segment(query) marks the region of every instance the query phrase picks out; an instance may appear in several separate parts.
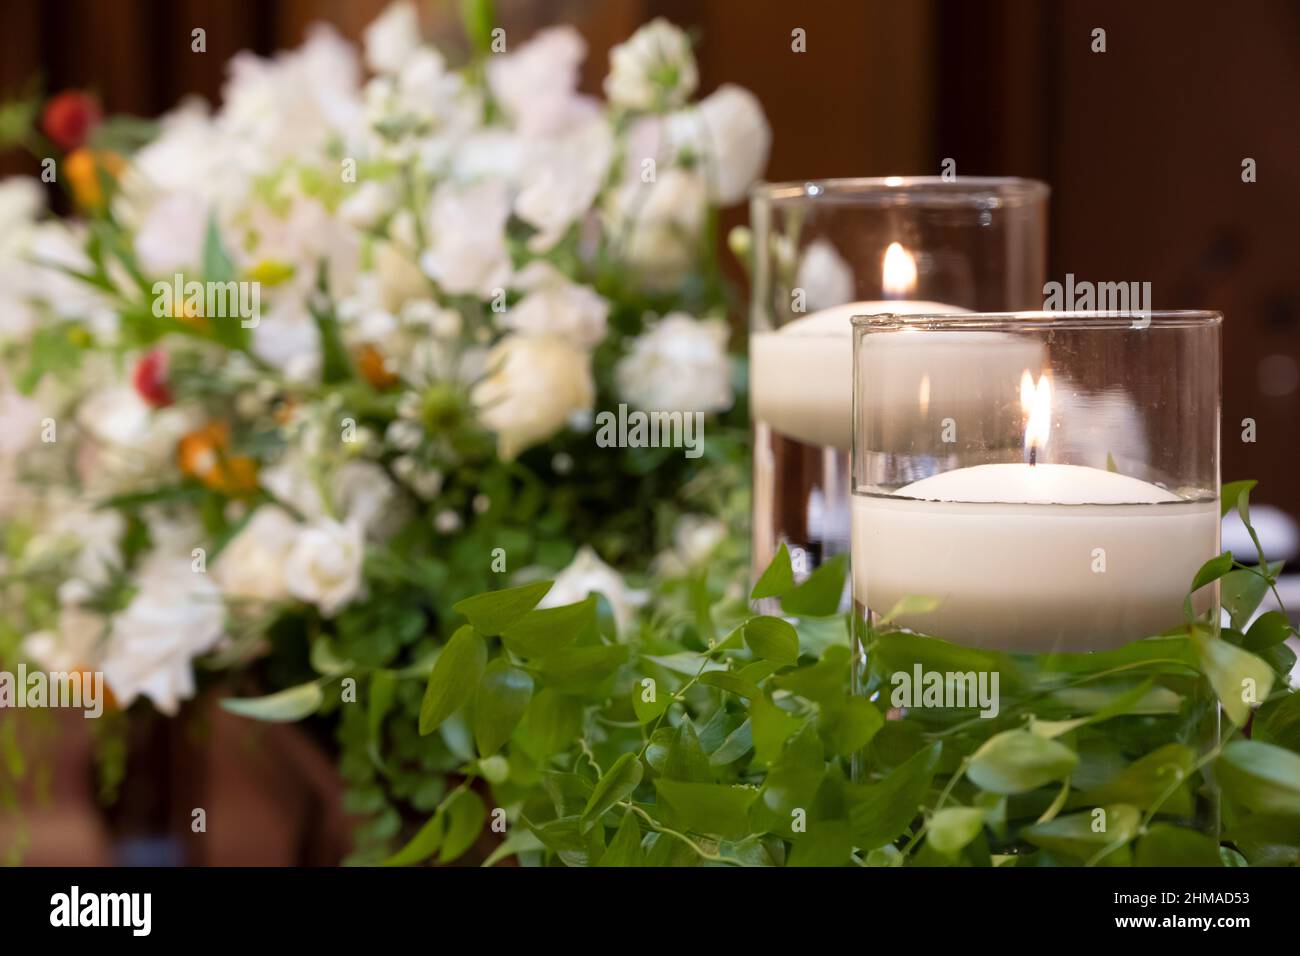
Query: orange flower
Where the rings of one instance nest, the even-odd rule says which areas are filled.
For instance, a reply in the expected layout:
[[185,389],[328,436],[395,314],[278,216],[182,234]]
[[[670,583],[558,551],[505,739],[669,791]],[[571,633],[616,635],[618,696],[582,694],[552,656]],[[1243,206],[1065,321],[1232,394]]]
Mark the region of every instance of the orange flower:
[[375,389],[382,390],[390,388],[399,383],[399,377],[392,371],[383,355],[376,347],[368,343],[361,346],[356,352],[355,359],[358,370],[361,374]]
[[178,445],[178,464],[183,474],[197,479],[207,488],[234,497],[251,495],[258,487],[256,461],[248,456],[227,455],[230,442],[229,428],[225,422],[213,421],[183,436]]
[[76,202],[85,209],[97,209],[103,206],[105,199],[100,180],[100,171],[114,179],[119,178],[126,164],[120,155],[109,151],[93,150],[83,147],[70,152],[64,159],[64,171],[68,178]]

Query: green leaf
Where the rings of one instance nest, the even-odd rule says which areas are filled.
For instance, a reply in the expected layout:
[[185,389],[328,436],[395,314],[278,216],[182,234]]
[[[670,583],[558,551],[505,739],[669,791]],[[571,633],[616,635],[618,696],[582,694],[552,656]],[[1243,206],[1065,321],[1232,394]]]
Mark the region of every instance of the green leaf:
[[290,722],[302,719],[315,713],[323,703],[323,693],[317,680],[289,688],[270,695],[257,698],[223,699],[220,705],[229,712],[242,716],[268,722]]
[[1068,776],[1078,764],[1078,756],[1072,750],[1056,741],[1036,735],[1028,731],[1016,729],[1002,732],[989,739],[973,754],[967,774],[970,780],[985,790],[1003,794],[1023,793]]
[[1136,760],[1107,782],[1083,794],[1076,799],[1076,804],[1095,806],[1111,804],[1129,804],[1144,810],[1163,799],[1165,812],[1180,813],[1190,810],[1190,796],[1186,790],[1178,791],[1172,796],[1165,797],[1170,786],[1178,781],[1190,782],[1196,761],[1196,754],[1185,744],[1171,743],[1160,747]]
[[841,554],[833,557],[822,564],[801,584],[782,598],[782,608],[784,612],[793,616],[824,617],[835,615],[839,612],[847,573],[847,555]]
[[644,865],[644,854],[641,847],[642,833],[635,814],[630,810],[626,810],[613,839],[596,864],[600,867],[638,867]]
[[201,255],[203,274],[206,281],[220,283],[230,282],[236,278],[236,272],[234,264],[223,244],[215,213],[209,216],[205,232]]
[[709,671],[700,676],[699,683],[726,691],[746,699],[752,699],[762,695],[758,687],[733,672],[725,671]]
[[554,584],[550,581],[541,581],[513,588],[483,593],[464,599],[453,605],[453,610],[465,616],[483,636],[495,636],[533,610]]
[[1300,692],[1292,691],[1286,695],[1267,702],[1257,713],[1252,726],[1252,739],[1282,747],[1295,752],[1300,752]]
[[777,760],[773,762],[761,792],[762,803],[776,818],[775,830],[783,836],[790,833],[792,810],[802,809],[806,812],[812,804],[826,772],[826,763],[821,740],[813,723],[809,722],[785,746]]
[[681,827],[698,832],[732,838],[742,837],[751,832],[747,813],[759,794],[755,788],[707,783],[694,783],[660,778],[654,781],[660,800],[670,808],[674,819]]
[[798,635],[793,626],[783,619],[771,616],[757,616],[744,624],[744,638],[746,643],[755,654],[762,658],[783,665],[791,665],[797,661],[799,653]]
[[397,680],[394,672],[380,669],[373,672],[371,676],[367,706],[368,748],[372,759],[377,766],[383,766],[381,747],[383,720],[390,710],[395,699]]
[[850,673],[850,652],[848,646],[836,644],[827,648],[817,663],[773,677],[773,685],[780,689],[787,690],[812,701],[823,702],[840,700],[847,690]]
[[1258,657],[1196,627],[1191,630],[1191,638],[1200,667],[1218,696],[1224,711],[1235,725],[1242,727],[1250,717],[1253,703],[1267,699],[1274,681],[1274,673],[1269,664]]
[[1238,507],[1238,500],[1244,491],[1247,495],[1259,483],[1255,480],[1243,480],[1225,483],[1221,489],[1221,517],[1225,516],[1231,510]]
[[777,757],[786,741],[802,726],[803,720],[791,714],[774,704],[764,695],[752,700],[750,704],[750,719],[752,740],[755,751],[755,761],[759,764],[766,764]]
[[[1059,817],[1049,822],[1025,828],[1022,832],[1023,837],[1034,845],[1084,861],[1088,861],[1110,845],[1127,843],[1137,832],[1142,818],[1136,807],[1120,804]],[[1102,809],[1102,815],[1095,814],[1097,809]]]
[[1195,831],[1162,823],[1151,826],[1137,844],[1136,865],[1142,867],[1219,867],[1223,865],[1220,857],[1218,844],[1206,836]]
[[1243,648],[1253,653],[1258,653],[1283,642],[1295,633],[1285,614],[1279,611],[1268,611],[1258,617],[1246,633]]
[[419,734],[428,735],[467,701],[477,686],[487,662],[487,649],[482,637],[473,627],[467,625],[457,629],[438,657],[431,672],[421,706],[419,721]]
[[856,696],[847,696],[839,707],[824,706],[820,722],[823,736],[832,753],[847,757],[867,746],[884,724],[884,718],[873,704],[864,698]]
[[465,789],[452,796],[446,807],[448,820],[445,833],[439,850],[438,859],[440,863],[449,863],[458,858],[474,844],[480,833],[487,814],[483,800],[473,790]]
[[979,808],[965,807],[951,807],[936,811],[930,818],[927,831],[927,843],[938,852],[949,857],[955,857],[978,836],[984,825],[985,811]]
[[846,865],[851,857],[854,837],[850,824],[842,819],[810,822],[808,832],[797,839],[791,851],[787,866],[792,867],[833,867]]
[[487,666],[479,683],[474,705],[474,733],[479,756],[488,756],[495,753],[509,738],[525,711],[533,694],[534,682],[528,673],[511,665],[507,659],[499,657]]
[[1223,608],[1228,611],[1233,627],[1239,630],[1244,629],[1270,588],[1271,584],[1283,567],[1282,562],[1274,562],[1255,569],[1237,569],[1224,576],[1221,585],[1221,597]]
[[555,853],[567,867],[586,867],[603,854],[605,848],[603,843],[604,829],[597,827],[585,833],[580,831],[577,816],[567,816],[539,825],[533,824],[525,818],[525,823],[548,849]]
[[849,816],[858,846],[864,849],[875,849],[898,838],[921,811],[921,804],[929,788],[939,761],[942,745],[937,741],[919,750],[889,773],[881,783],[856,788],[851,792]]
[[447,817],[441,808],[421,828],[403,848],[383,862],[382,866],[407,866],[422,862],[432,856],[441,844],[445,832]]
[[[643,725],[652,723],[668,710],[674,698],[667,688],[661,688],[657,680],[650,677],[642,677],[632,686],[632,703],[638,722]],[[646,700],[647,694],[652,695],[652,699]]]
[[1259,814],[1300,816],[1300,755],[1273,745],[1251,740],[1239,740],[1228,744],[1215,764],[1215,776],[1224,793],[1245,807]]
[[1190,590],[1193,594],[1203,587],[1227,575],[1233,569],[1233,558],[1230,552],[1226,552],[1206,561],[1197,572],[1193,580]]
[[895,621],[906,616],[918,615],[930,613],[939,607],[940,601],[935,597],[920,595],[907,595],[898,600],[885,616],[881,620],[881,624]]
[[691,782],[712,782],[709,759],[703,749],[698,735],[691,720],[686,717],[675,730],[672,741],[669,745],[660,773],[663,778]]
[[790,555],[786,544],[783,540],[776,554],[755,585],[750,596],[752,600],[774,597],[779,598],[790,592],[794,586],[793,574]]
[[514,653],[531,658],[542,657],[571,643],[596,623],[597,597],[592,595],[580,602],[551,608],[532,609],[501,631],[500,637]]
[[622,800],[630,796],[640,782],[644,772],[643,767],[637,754],[631,752],[622,754],[596,784],[587,804],[582,813],[579,822],[580,829],[585,832],[595,825],[606,812]]
[[747,718],[729,734],[709,756],[709,762],[711,767],[723,767],[739,759],[753,749],[752,722]]
[[599,689],[603,681],[611,675],[627,660],[630,648],[626,645],[566,646],[542,658],[537,668],[544,681],[559,690],[576,693],[592,693]]
[[582,713],[581,703],[574,698],[563,694],[550,687],[543,687],[532,698],[514,734],[520,746],[534,761],[541,763],[567,748],[580,732]]
[[493,30],[495,25],[494,3],[490,0],[460,0],[459,5],[460,16],[465,32],[478,56],[487,56],[491,51]]

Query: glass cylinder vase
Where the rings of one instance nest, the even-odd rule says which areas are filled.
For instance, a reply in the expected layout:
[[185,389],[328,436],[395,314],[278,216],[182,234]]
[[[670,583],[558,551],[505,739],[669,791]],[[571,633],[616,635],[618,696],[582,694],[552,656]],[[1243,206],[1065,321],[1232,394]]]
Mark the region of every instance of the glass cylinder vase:
[[[1219,553],[1220,314],[1207,312],[1039,313],[854,317],[852,568],[855,691],[873,700],[888,722],[873,748],[942,739],[946,771],[960,775],[995,735],[1014,730],[1069,745],[1078,762],[1029,786],[1004,785],[1009,812],[1034,819],[1050,810],[1116,807],[1211,831],[1218,825],[1210,787],[1192,770],[1218,736],[1218,703],[1198,667],[1198,642],[1218,639],[1218,584],[1190,591],[1198,569]],[[881,750],[861,754],[857,770],[868,776]],[[994,354],[1018,356],[1019,368],[988,360]]]
[[[856,314],[1020,309],[1041,307],[1045,267],[1047,186],[1035,181],[1007,178],[889,178],[762,185],[750,197],[754,245],[750,351],[750,388],[754,435],[752,551],[754,574],[763,571],[783,541],[790,547],[797,578],[807,574],[827,559],[849,551],[849,463],[852,440],[852,316]],[[1021,358],[1000,352],[989,359],[1008,369]]]

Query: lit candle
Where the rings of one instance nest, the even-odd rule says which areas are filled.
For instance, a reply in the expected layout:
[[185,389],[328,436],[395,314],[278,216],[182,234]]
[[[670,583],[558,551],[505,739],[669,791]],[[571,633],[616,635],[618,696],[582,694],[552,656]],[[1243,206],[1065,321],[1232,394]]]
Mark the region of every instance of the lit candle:
[[[898,242],[890,244],[882,259],[882,287],[888,299],[860,301],[824,309],[789,323],[774,332],[756,332],[751,337],[751,414],[784,436],[808,444],[850,450],[852,433],[852,316],[878,314],[946,314],[967,311],[956,306],[939,302],[909,299],[916,289],[918,272],[914,256]],[[975,334],[929,333],[924,351],[915,349],[911,333],[904,331],[891,338],[868,373],[879,378],[891,412],[926,415],[931,402],[944,402],[946,373],[961,367],[978,367],[1013,374],[1026,367],[1041,365],[1041,344],[997,333]],[[973,409],[948,403],[944,413],[956,416]]]
[[905,596],[931,597],[938,602],[932,610],[902,616],[894,623],[961,644],[1027,652],[1102,650],[1159,633],[1180,623],[1183,600],[1197,568],[1219,551],[1219,507],[1212,498],[1185,499],[1167,488],[1099,468],[1044,462],[1052,426],[1052,385],[1046,373],[1035,382],[1029,374],[1021,380],[1021,398],[1026,410],[1025,462],[985,464],[943,472],[904,486],[892,494],[854,492],[852,552],[856,593],[875,613],[886,614]]

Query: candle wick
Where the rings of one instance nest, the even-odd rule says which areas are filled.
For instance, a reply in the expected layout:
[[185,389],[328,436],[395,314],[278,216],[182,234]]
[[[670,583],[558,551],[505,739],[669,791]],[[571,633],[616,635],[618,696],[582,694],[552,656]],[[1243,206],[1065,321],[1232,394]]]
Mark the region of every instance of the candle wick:
[[1031,445],[1029,449],[1029,464],[1031,467],[1036,465],[1037,453],[1037,448],[1035,445]]

